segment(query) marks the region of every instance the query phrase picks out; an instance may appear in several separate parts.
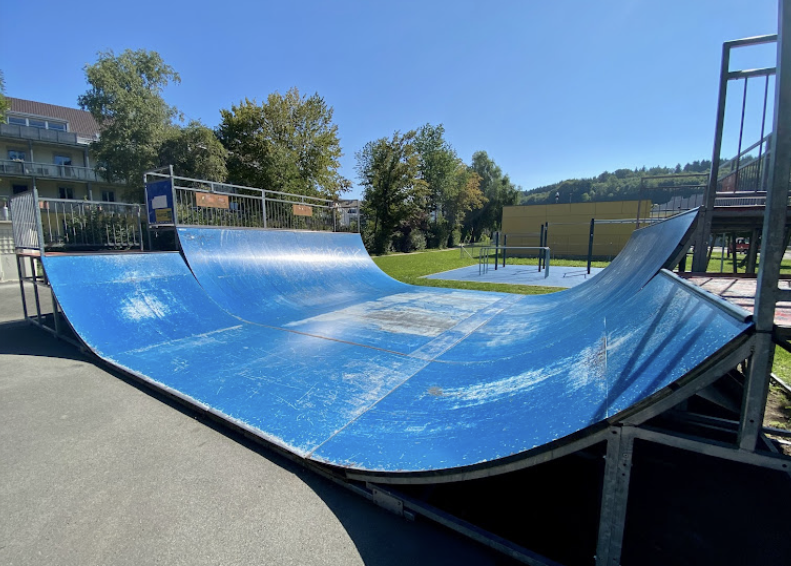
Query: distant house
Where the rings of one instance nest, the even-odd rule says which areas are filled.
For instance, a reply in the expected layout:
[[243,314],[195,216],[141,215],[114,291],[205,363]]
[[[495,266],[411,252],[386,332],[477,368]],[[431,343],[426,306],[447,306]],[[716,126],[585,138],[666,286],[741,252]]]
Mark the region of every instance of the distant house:
[[0,123],[0,209],[11,196],[36,188],[41,198],[84,199],[113,202],[122,200],[124,186],[107,182],[100,173],[94,170],[89,149],[90,142],[98,139],[100,134],[99,126],[90,113],[82,110],[38,102],[7,97],[10,107],[4,123]]

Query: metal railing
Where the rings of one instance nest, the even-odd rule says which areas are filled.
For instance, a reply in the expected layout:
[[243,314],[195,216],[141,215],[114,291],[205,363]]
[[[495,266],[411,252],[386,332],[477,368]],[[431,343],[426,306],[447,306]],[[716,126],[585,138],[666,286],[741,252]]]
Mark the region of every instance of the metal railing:
[[0,160],[0,173],[4,173],[8,175],[13,175],[62,179],[77,181],[94,182],[107,182],[101,174],[90,168],[68,165],[62,165],[14,160]]
[[529,246],[486,246],[481,249],[479,257],[479,275],[488,273],[489,267],[489,261],[492,256],[492,252],[494,252],[495,267],[498,259],[498,253],[503,252],[503,268],[505,265],[505,252],[513,250],[523,250],[542,251],[544,255],[543,262],[544,278],[549,277],[549,268],[551,251],[549,247]]
[[11,212],[14,244],[16,248],[27,249],[40,250],[39,227],[37,213],[37,197],[35,190],[16,195],[10,200],[10,208]]
[[0,126],[0,136],[19,138],[27,140],[47,142],[62,144],[80,145],[90,143],[92,140],[81,137],[75,133],[41,128],[37,127],[2,123]]
[[345,206],[332,199],[323,198],[170,175],[154,171],[146,173],[146,181],[168,179],[172,180],[175,209],[175,224],[185,226],[216,226],[345,232],[360,232],[360,216],[358,204]]
[[38,203],[42,234],[45,251],[90,250],[114,250],[143,249],[143,240],[141,212],[142,205],[138,204],[117,203],[94,201],[81,201],[65,199],[40,198]]

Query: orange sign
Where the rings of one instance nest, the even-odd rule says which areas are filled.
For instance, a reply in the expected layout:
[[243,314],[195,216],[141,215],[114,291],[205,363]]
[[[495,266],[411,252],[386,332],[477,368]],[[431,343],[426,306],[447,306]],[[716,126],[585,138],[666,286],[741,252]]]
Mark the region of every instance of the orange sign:
[[293,214],[297,216],[312,216],[312,207],[308,205],[293,204]]
[[209,193],[196,193],[196,202],[198,206],[227,209],[229,208],[229,199],[227,195],[221,195]]

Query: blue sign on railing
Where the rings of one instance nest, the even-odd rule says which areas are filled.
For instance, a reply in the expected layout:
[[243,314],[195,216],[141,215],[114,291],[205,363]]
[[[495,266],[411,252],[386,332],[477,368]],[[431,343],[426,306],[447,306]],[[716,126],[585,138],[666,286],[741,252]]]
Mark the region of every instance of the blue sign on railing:
[[175,225],[172,184],[170,178],[146,184],[146,201],[149,226]]

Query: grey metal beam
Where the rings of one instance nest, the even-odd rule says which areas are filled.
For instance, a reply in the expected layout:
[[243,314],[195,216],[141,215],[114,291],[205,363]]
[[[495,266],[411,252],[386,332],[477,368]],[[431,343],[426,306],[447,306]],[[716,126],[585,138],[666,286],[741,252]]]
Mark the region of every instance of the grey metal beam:
[[636,438],[657,443],[676,448],[723,459],[780,471],[786,471],[791,470],[791,458],[785,456],[747,451],[739,449],[724,443],[694,438],[674,433],[672,434],[648,427],[640,427],[635,429],[634,434]]
[[608,439],[602,490],[602,498],[596,556],[596,566],[617,566],[620,562],[625,524],[632,460],[634,434],[633,427],[612,427]]
[[736,42],[727,42],[723,44],[722,53],[717,111],[711,169],[707,186],[704,197],[704,203],[700,214],[697,234],[695,239],[692,272],[705,272],[708,264],[707,247],[708,241],[711,231],[713,212],[716,196],[725,114],[725,104],[727,93],[730,53],[730,49]]
[[758,334],[756,347],[746,385],[738,445],[744,450],[754,450],[760,433],[765,407],[774,352],[772,338],[776,302],[782,296],[778,289],[779,273],[784,251],[784,227],[786,222],[791,171],[791,81],[791,6],[780,0],[779,5],[777,51],[777,73],[775,89],[773,137],[770,142],[770,161],[767,196],[754,314],[754,320]]
[[768,67],[766,68],[761,68],[745,70],[733,71],[729,72],[727,76],[729,80],[743,79],[764,76],[770,76],[776,73],[776,67]]

